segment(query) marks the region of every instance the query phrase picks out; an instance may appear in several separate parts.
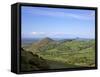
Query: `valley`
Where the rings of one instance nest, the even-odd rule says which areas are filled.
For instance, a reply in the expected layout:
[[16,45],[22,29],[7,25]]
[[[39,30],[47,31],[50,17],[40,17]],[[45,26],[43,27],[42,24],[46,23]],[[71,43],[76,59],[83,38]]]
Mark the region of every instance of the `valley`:
[[[39,63],[42,60],[37,60],[35,61],[39,61],[38,63],[37,65],[43,66],[45,63],[46,66],[47,67],[37,68],[39,69],[38,70],[45,69],[55,69],[70,68],[86,67],[94,67],[95,65],[95,40],[93,39],[72,39],[56,40],[52,39],[52,38],[47,37],[40,40],[35,41],[37,42],[33,42],[26,44],[27,43],[23,43],[22,47],[24,50],[25,51],[28,53],[30,53],[30,51],[33,55],[35,54],[39,56],[35,59],[40,59],[44,60],[41,62],[44,62],[44,64],[43,63]],[[33,68],[33,70],[37,70],[36,68],[34,69],[34,67],[29,69],[30,71],[30,69],[32,70]],[[24,67],[25,65],[26,64],[22,63],[23,65]],[[21,54],[21,58],[23,55],[24,54]],[[34,61],[34,57],[33,60],[31,61]],[[29,56],[25,57],[28,58],[28,57]],[[23,68],[25,69],[27,67]],[[24,60],[23,58],[22,62],[23,60]],[[33,65],[34,66],[34,62]],[[32,67],[32,64],[31,65]]]

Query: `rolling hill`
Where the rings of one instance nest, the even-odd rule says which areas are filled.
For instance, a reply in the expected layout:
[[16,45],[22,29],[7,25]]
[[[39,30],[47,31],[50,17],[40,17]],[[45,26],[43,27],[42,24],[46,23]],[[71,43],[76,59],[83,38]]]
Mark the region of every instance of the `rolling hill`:
[[[40,56],[44,59],[46,60],[47,64],[49,64],[49,69],[54,69],[65,68],[69,68],[84,67],[94,67],[95,65],[95,40],[91,39],[93,40],[74,40],[76,39],[66,40],[64,38],[64,41],[59,41],[59,42],[47,37],[48,38],[45,38],[37,42],[33,43],[32,44],[25,48],[24,49]],[[56,65],[58,66],[55,66]]]
[[44,53],[45,50],[52,49],[55,45],[56,47],[56,42],[50,38],[47,37],[35,43],[33,43],[25,48],[27,49],[25,50],[32,51],[34,53],[39,53],[37,52],[43,51]]

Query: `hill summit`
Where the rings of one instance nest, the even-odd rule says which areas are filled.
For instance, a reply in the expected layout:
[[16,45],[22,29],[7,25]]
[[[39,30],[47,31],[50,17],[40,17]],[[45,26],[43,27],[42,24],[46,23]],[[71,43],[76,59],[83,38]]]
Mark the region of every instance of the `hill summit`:
[[55,41],[52,39],[48,37],[47,37],[45,38],[44,38],[37,42],[32,44],[28,49],[33,52],[41,51],[41,50],[46,48],[51,45],[51,46],[55,45]]
[[51,43],[55,41],[54,40],[50,38],[47,37],[41,40],[34,44],[38,47],[46,46],[46,45]]
[[39,41],[40,43],[44,43],[45,41],[45,43],[54,42],[54,40],[48,37],[45,38]]

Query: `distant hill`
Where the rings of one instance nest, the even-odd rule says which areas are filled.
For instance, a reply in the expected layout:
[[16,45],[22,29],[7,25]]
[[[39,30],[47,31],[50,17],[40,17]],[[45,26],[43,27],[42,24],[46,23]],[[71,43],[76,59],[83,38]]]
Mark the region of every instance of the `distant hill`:
[[43,51],[47,49],[50,49],[54,47],[55,45],[56,47],[56,42],[52,39],[47,37],[45,38],[44,38],[41,40],[37,42],[30,45],[29,48],[26,48],[29,50],[33,52],[33,53]]
[[53,42],[54,40],[48,37],[45,37],[47,38],[43,38],[43,39],[39,41],[41,42],[45,42],[50,43],[48,42]]
[[34,44],[39,46],[41,46],[39,47],[44,46],[52,42],[54,42],[54,40],[50,38],[47,37],[41,40]]
[[21,71],[26,71],[39,70],[43,69],[42,70],[44,69],[48,69],[49,67],[46,61],[46,60],[41,57],[40,57],[36,54],[31,53],[33,52],[29,52],[25,50],[22,48],[21,49]]

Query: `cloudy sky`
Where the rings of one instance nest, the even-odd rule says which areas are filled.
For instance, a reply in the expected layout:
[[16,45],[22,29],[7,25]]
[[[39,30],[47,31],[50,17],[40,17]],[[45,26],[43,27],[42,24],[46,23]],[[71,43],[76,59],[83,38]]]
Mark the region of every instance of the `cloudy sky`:
[[22,24],[21,23],[22,27],[22,38],[42,38],[46,37],[57,38],[74,38],[78,37],[83,38],[94,38],[95,34],[95,11],[93,10],[85,10],[71,9],[67,9],[51,8],[35,7],[22,6],[21,9],[22,9],[21,14],[22,18],[21,16]]

